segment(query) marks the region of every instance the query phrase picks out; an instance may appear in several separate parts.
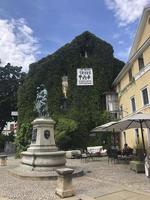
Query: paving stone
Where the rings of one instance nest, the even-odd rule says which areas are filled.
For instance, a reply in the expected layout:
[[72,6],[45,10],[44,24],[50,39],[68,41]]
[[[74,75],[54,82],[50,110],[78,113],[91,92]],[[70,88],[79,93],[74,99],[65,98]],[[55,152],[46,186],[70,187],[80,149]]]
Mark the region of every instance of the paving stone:
[[0,197],[0,200],[11,200],[9,199]]
[[126,190],[115,193],[118,194],[116,195],[122,198],[127,199],[133,197],[138,197],[140,194],[134,192],[128,191],[124,191]]
[[[129,165],[125,164],[118,164],[108,163],[106,158],[101,158],[97,160],[82,162],[78,159],[71,159],[67,161],[68,165],[73,166],[77,166],[81,167],[86,171],[86,175],[82,177],[74,178],[73,181],[73,185],[75,189],[76,194],[75,199],[69,199],[72,200],[78,200],[78,197],[82,197],[81,199],[85,200],[84,197],[91,198],[96,198],[96,200],[106,200],[106,196],[108,197],[107,200],[117,200],[116,198],[120,198],[119,200],[122,200],[122,195],[121,191],[124,191],[127,198],[126,200],[150,200],[150,179],[145,176],[145,174],[137,174],[129,169]],[[0,167],[0,197],[12,200],[61,200],[56,194],[55,196],[56,181],[36,181],[20,179],[12,176],[8,174],[8,170],[13,168],[18,165],[20,161],[16,160],[12,157],[8,157],[8,166]],[[138,193],[138,196],[132,196],[131,192]],[[115,194],[115,198],[112,199],[111,194]],[[128,198],[129,193],[131,195]]]
[[150,197],[148,197],[144,195],[143,196],[139,195],[138,197],[134,197],[127,199],[130,200],[149,200],[150,198]]
[[70,198],[65,198],[65,200],[95,200],[95,199],[86,195],[78,195],[80,196],[68,197]]
[[149,197],[145,195],[129,191],[121,191],[119,192],[118,192],[106,195],[96,198],[96,200],[108,200],[106,199],[111,200],[139,200],[143,199],[141,200],[146,200],[150,199],[150,197]]

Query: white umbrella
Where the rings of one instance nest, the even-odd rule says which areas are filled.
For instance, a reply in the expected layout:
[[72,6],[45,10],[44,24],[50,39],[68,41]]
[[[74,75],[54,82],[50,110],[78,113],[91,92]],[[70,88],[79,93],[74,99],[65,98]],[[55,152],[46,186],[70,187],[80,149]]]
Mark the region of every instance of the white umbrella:
[[107,127],[108,127],[113,124],[116,124],[116,121],[112,121],[110,122],[109,122],[105,124],[98,126],[91,130],[91,132],[106,132],[107,131]]
[[[114,145],[116,141],[116,136],[114,130],[107,130],[107,128],[111,125],[116,124],[116,121],[112,121],[110,122],[109,122],[100,126],[98,126],[90,131],[93,132],[97,133],[108,132],[112,132],[113,133],[114,141]],[[117,131],[115,132],[120,132],[120,129]]]
[[116,123],[111,125],[106,129],[107,131],[110,130],[108,131],[115,130],[119,130],[117,129],[124,130],[134,128],[140,128],[141,130],[142,140],[144,153],[146,153],[145,146],[144,138],[143,133],[143,128],[150,128],[150,114],[148,113],[137,113],[133,115],[132,116],[121,120]]

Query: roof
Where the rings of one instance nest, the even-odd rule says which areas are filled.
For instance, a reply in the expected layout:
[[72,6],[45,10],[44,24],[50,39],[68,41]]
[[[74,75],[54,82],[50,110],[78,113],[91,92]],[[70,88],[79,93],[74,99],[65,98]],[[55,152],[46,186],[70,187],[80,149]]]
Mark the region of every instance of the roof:
[[136,32],[132,47],[130,51],[129,58],[130,60],[131,58],[135,53],[137,50],[141,37],[141,36],[143,32],[143,30],[147,21],[147,18],[150,12],[150,5],[148,5],[144,8],[141,19],[140,20],[139,25]]

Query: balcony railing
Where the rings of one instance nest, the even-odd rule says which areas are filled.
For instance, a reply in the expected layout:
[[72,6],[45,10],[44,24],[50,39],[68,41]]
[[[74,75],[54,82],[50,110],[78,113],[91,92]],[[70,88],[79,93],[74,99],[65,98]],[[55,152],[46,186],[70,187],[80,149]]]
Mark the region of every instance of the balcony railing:
[[135,80],[137,80],[146,73],[146,72],[150,70],[150,63],[148,63],[145,67],[140,70],[134,77],[135,77]]

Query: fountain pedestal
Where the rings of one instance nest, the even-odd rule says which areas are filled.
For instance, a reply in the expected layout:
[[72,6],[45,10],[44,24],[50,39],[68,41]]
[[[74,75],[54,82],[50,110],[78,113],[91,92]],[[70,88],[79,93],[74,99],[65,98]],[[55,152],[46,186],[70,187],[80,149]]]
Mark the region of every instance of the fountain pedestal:
[[41,171],[45,172],[53,170],[59,166],[64,166],[66,162],[65,156],[65,152],[63,151],[58,151],[58,149],[55,144],[54,133],[54,127],[55,121],[50,118],[46,118],[42,117],[44,118],[36,118],[32,123],[33,127],[32,136],[32,141],[30,147],[25,151],[21,153],[22,157],[21,162],[21,167],[30,171]]

